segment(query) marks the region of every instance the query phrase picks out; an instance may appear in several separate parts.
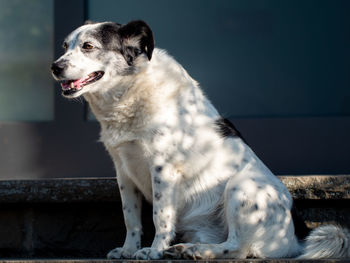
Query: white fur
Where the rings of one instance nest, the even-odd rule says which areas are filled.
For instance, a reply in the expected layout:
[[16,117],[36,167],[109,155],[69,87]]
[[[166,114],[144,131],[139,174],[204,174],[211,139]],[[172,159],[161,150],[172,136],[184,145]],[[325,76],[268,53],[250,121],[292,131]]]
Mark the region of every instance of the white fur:
[[313,230],[307,238],[305,243],[304,252],[299,258],[301,259],[316,258],[350,258],[350,235],[349,231],[338,226],[332,225],[325,225],[320,227]]
[[[220,118],[218,112],[204,95],[199,86],[176,61],[163,50],[155,49],[150,62],[144,54],[135,60],[135,73],[123,76],[119,75],[99,60],[86,59],[75,48],[79,41],[94,25],[88,25],[80,28],[69,36],[70,48],[64,57],[76,66],[70,73],[73,78],[82,77],[92,71],[102,70],[106,72],[103,78],[95,83],[85,87],[74,96],[84,95],[101,125],[101,140],[110,154],[115,164],[122,202],[127,234],[124,245],[111,251],[108,258],[119,258],[158,259],[166,256],[198,259],[219,258],[244,258],[251,256],[262,258],[291,257],[300,255],[303,250],[295,235],[291,214],[292,198],[286,188],[271,172],[245,143],[238,137],[222,137],[215,122]],[[304,258],[339,256],[349,256],[348,247],[348,236],[343,238],[347,254],[336,248],[338,241],[329,240],[326,234],[322,240],[314,242],[314,236],[321,236],[317,231],[308,239]],[[151,247],[141,249],[140,245],[142,229],[140,217],[141,211],[141,193],[153,206],[153,217],[156,233]],[[185,243],[169,247],[176,234],[180,236]],[[105,54],[108,59],[119,60],[125,66],[121,56],[113,54]],[[322,229],[329,233],[342,232],[338,229],[334,230],[330,228]],[[324,251],[331,248],[331,252],[317,252],[320,248]]]

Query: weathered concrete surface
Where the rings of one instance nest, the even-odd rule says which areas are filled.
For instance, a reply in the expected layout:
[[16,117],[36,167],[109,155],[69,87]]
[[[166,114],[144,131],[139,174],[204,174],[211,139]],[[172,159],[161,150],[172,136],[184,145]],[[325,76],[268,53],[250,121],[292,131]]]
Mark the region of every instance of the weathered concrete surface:
[[109,202],[118,201],[120,200],[117,183],[115,178],[80,178],[76,179],[57,179],[35,180],[16,180],[0,181],[0,203],[17,203],[21,202],[40,203],[50,202],[54,203],[95,202]]
[[[125,230],[121,204],[118,202],[102,202],[98,203],[35,203],[5,204],[0,206],[0,259],[7,258],[76,258],[100,258],[105,257],[108,251],[118,246],[122,246],[125,235]],[[150,206],[145,203],[143,220],[144,226],[144,245],[150,245],[154,232],[154,228],[152,222],[152,210]]]
[[[80,178],[76,179],[60,179],[38,180],[22,180],[0,181],[0,203],[15,203],[22,202],[39,203],[48,202],[52,203],[91,202],[112,202],[119,201],[119,196],[116,178]],[[295,199],[321,200],[328,199],[350,199],[350,175],[338,175],[334,176],[278,176],[290,191]]]
[[338,259],[332,259],[324,260],[326,259],[312,260],[306,260],[284,259],[258,259],[236,260],[232,259],[228,260],[114,260],[92,259],[68,259],[64,260],[56,259],[51,260],[44,259],[40,260],[0,260],[0,263],[143,263],[141,262],[148,263],[172,263],[170,262],[179,263],[190,263],[197,262],[206,263],[204,262],[213,263],[349,263],[350,259],[336,260]]
[[320,200],[331,199],[350,199],[350,175],[342,175],[330,176],[320,175],[318,176],[314,175],[312,176],[278,176],[281,180],[287,187],[292,194],[293,198],[298,199]]
[[[88,179],[57,179],[28,181],[24,180],[12,181],[0,181],[0,259],[9,258],[103,258],[110,249],[118,246],[122,246],[125,234],[125,230],[119,194],[115,178],[90,178]],[[350,227],[350,176],[289,176],[281,176],[281,180],[285,183],[295,199],[296,204],[307,224],[311,227],[326,223],[335,223]],[[149,245],[152,240],[154,230],[152,220],[152,210],[150,205],[144,203],[143,212],[143,221],[144,229],[143,246]],[[231,261],[209,261],[213,262],[305,262],[292,260],[263,260]],[[111,261],[83,261],[79,260],[67,261],[47,261],[43,260],[37,262],[113,262]],[[304,261],[307,262],[350,262],[350,261],[331,261]],[[131,263],[140,261],[127,261]],[[19,263],[25,261],[15,261]]]

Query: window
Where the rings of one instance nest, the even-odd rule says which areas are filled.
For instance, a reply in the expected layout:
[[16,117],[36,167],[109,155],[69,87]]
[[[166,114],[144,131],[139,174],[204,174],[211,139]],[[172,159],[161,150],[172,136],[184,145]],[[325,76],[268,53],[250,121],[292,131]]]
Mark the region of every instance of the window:
[[75,177],[115,176],[113,165],[102,144],[98,143],[99,126],[96,122],[86,122],[86,108],[84,104],[72,102],[62,98],[60,86],[52,80],[50,66],[54,58],[62,54],[62,42],[65,36],[75,28],[83,23],[85,19],[84,7],[86,1],[78,0],[73,1],[61,0],[0,0],[0,32],[1,36],[0,47],[0,150],[0,179],[15,179]]
[[53,58],[53,0],[36,0],[32,1],[20,0],[0,0],[0,61],[3,61],[0,65],[0,121],[44,121],[53,119],[54,111],[54,91],[52,83],[52,79],[48,73],[48,66]]

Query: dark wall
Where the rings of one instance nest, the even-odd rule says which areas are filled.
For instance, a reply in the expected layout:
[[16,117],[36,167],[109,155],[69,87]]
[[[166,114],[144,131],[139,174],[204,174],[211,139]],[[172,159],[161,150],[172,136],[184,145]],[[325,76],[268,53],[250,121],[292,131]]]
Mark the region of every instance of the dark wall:
[[140,1],[88,0],[88,17],[93,20],[100,21],[110,20],[125,23],[133,19],[143,19],[149,23],[154,31],[157,46],[168,50],[189,72],[199,82],[215,105],[224,115],[232,117],[341,116],[350,115],[350,80],[348,72],[350,71],[350,0],[307,0],[284,1],[276,0],[249,0],[245,1],[231,0],[210,1],[196,0],[189,1],[183,0],[174,1],[166,0]]

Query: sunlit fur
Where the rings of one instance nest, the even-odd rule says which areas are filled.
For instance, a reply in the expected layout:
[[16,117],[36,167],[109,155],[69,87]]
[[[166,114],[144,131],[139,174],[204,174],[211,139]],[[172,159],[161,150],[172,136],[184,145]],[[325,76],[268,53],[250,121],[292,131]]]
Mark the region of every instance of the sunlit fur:
[[[339,239],[328,239],[327,233],[335,233],[334,229],[326,229],[321,233],[314,232],[313,236],[309,237],[304,249],[295,236],[291,214],[292,198],[286,188],[260,160],[241,138],[233,136],[223,137],[218,130],[216,122],[221,116],[201,90],[199,86],[177,62],[163,50],[155,49],[151,61],[143,53],[133,62],[132,69],[123,74],[128,66],[120,53],[106,50],[103,56],[89,57],[82,53],[77,46],[87,40],[92,41],[94,45],[101,46],[96,40],[91,39],[91,31],[96,30],[100,24],[81,26],[66,39],[69,47],[63,58],[68,59],[71,66],[67,69],[66,78],[81,78],[92,71],[101,70],[106,72],[103,78],[95,83],[85,87],[71,97],[84,96],[101,126],[100,138],[111,156],[115,165],[127,232],[124,245],[109,252],[108,258],[160,259],[164,256],[179,258],[203,259],[216,258],[244,258],[248,257],[269,258],[300,256],[305,258],[349,256],[348,232],[344,232],[343,238],[347,242],[342,249],[334,250],[340,243]],[[142,228],[140,216],[142,195],[153,204],[153,217],[156,233],[151,247],[141,248],[141,240]],[[170,246],[176,235],[183,243]],[[134,45],[138,45],[137,38],[127,40]],[[321,253],[315,253],[321,249],[326,250]]]

